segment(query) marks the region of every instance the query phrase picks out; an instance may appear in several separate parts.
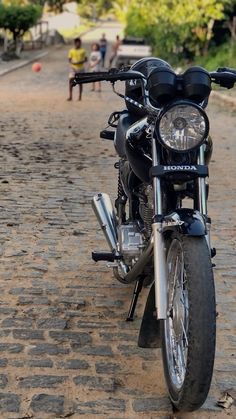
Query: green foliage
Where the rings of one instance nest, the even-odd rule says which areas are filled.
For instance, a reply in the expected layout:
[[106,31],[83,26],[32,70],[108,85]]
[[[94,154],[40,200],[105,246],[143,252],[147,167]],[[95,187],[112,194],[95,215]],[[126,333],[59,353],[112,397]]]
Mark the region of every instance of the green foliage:
[[[126,27],[127,26],[130,13],[130,12],[132,8],[132,0],[116,0],[112,2],[112,10],[115,15],[119,21],[123,23],[125,26]],[[138,21],[141,26],[142,22],[142,18],[141,20],[139,15],[138,20]]]
[[118,0],[118,3],[123,3],[123,11],[127,5],[128,9],[126,16],[126,34],[128,35],[145,37],[153,45],[155,54],[167,59],[171,57],[173,62],[181,57],[185,56],[192,59],[196,56],[206,55],[213,36],[213,32],[214,22],[224,19],[224,8],[229,6],[230,0],[147,0]]
[[129,0],[117,0],[113,2],[113,11],[118,19],[125,24],[125,34],[131,36],[143,37],[152,45],[154,54],[170,61],[174,64],[184,59],[193,60],[197,57],[206,56],[209,50],[214,44],[214,36],[217,36],[216,45],[226,41],[230,36],[236,38],[236,33],[232,33],[232,28],[233,16],[236,15],[236,0]]
[[37,5],[29,5],[31,4],[21,6],[16,4],[14,4],[7,6],[1,5],[0,10],[0,28],[11,31],[14,41],[15,41],[23,36],[25,32],[27,32],[30,28],[30,27],[34,26],[41,15],[42,11],[41,7]]
[[48,0],[28,0],[28,1],[27,3],[35,5],[39,5],[40,6],[43,8],[47,1]]
[[5,12],[4,14],[5,10],[4,7],[1,3],[0,6],[0,31],[3,27],[4,18]]
[[63,7],[67,0],[47,0],[46,2],[48,6],[49,10],[55,13],[59,13],[63,12]]
[[218,68],[219,67],[227,67],[236,68],[236,44],[233,42],[227,42],[216,48],[217,47],[212,47],[210,50],[208,55],[204,57],[197,57],[197,58],[195,62],[196,64],[204,67],[210,71],[212,71]]

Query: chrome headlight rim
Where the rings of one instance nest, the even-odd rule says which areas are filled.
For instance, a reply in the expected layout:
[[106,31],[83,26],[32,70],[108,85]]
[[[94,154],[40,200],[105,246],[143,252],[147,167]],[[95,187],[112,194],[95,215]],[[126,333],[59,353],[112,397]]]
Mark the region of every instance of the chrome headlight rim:
[[[181,154],[190,152],[195,150],[199,148],[205,142],[208,137],[209,133],[209,121],[208,117],[206,113],[202,107],[195,103],[191,101],[187,100],[179,100],[168,104],[162,109],[159,115],[156,127],[157,136],[159,141],[163,147],[175,153]],[[203,116],[205,123],[205,132],[200,142],[194,146],[185,150],[181,150],[175,149],[174,148],[167,145],[163,140],[160,133],[160,123],[164,115],[173,108],[177,106],[184,106],[182,105],[189,106],[190,106],[198,110],[201,115]]]

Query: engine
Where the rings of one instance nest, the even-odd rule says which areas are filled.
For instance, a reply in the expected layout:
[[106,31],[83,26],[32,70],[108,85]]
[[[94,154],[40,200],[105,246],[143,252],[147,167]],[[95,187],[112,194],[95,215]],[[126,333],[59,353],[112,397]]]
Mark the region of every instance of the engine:
[[118,234],[119,250],[123,257],[126,264],[130,266],[134,264],[138,258],[141,253],[144,246],[143,236],[139,228],[138,224],[134,223],[129,223],[125,224],[121,224],[118,228]]

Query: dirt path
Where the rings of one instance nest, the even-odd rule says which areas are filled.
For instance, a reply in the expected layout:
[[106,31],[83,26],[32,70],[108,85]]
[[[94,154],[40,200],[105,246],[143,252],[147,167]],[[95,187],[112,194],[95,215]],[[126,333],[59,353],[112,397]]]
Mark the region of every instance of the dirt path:
[[[98,139],[98,133],[105,125],[110,111],[123,108],[123,103],[111,93],[109,86],[104,85],[101,95],[92,92],[85,86],[83,102],[66,102],[67,86],[66,50],[62,49],[51,53],[43,62],[43,71],[36,75],[27,67],[1,79],[0,186],[0,250],[1,254],[0,281],[0,317],[1,321],[0,342],[0,416],[7,419],[32,417],[37,419],[61,417],[86,418],[133,419],[140,418],[149,419],[173,417],[163,378],[160,351],[139,349],[137,345],[137,336],[143,308],[144,292],[137,311],[137,317],[133,323],[126,323],[125,319],[129,304],[131,288],[122,285],[113,279],[110,271],[104,266],[91,263],[90,251],[105,246],[90,205],[91,198],[98,191],[116,192],[115,156],[112,143]],[[213,220],[213,241],[218,250],[216,276],[218,307],[218,336],[215,372],[210,395],[204,407],[196,414],[174,415],[179,418],[213,418],[236,417],[235,410],[231,409],[226,414],[215,405],[222,392],[235,386],[235,339],[234,332],[236,323],[233,288],[236,274],[235,246],[236,166],[235,115],[211,105],[209,113],[213,124],[212,134],[216,142],[211,171],[210,214]]]

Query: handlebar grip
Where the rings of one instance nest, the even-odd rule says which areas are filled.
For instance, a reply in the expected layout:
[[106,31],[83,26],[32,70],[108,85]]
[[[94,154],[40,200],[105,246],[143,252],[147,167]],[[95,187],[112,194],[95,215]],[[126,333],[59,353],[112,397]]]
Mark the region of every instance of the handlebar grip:
[[89,83],[99,81],[111,81],[109,82],[122,81],[136,79],[145,79],[145,77],[140,73],[132,71],[127,71],[111,70],[113,71],[104,72],[82,73],[76,74],[73,80],[73,85],[80,84]]
[[73,83],[74,85],[79,84],[91,83],[92,82],[101,81],[105,80],[104,77],[103,72],[102,74],[94,73],[80,73],[74,76]]
[[218,84],[222,87],[228,88],[229,89],[233,88],[235,83],[236,83],[236,70],[231,69],[227,68],[219,68],[216,72],[212,72],[210,73],[211,79],[214,83]]

